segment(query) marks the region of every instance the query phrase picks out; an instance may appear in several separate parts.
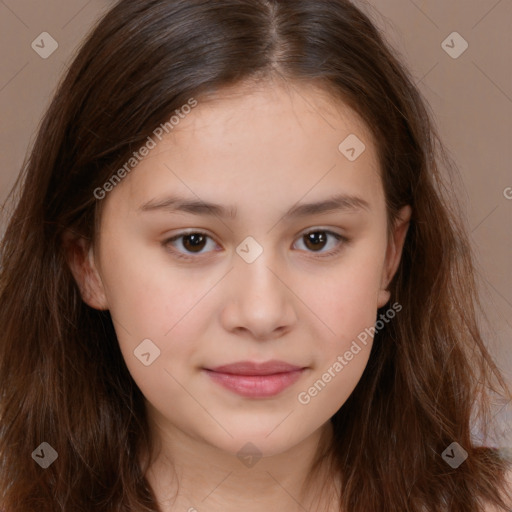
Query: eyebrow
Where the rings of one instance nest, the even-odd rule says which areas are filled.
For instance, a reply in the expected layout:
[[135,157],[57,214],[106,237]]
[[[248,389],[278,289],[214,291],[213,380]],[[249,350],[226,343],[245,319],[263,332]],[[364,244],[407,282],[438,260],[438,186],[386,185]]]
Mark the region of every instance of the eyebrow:
[[[233,206],[228,207],[219,204],[177,196],[168,196],[161,199],[154,199],[147,202],[138,209],[143,212],[157,211],[160,210],[171,212],[175,212],[179,211],[197,215],[209,215],[227,218],[235,219],[237,214],[237,209]],[[341,194],[337,194],[321,201],[308,203],[302,203],[294,205],[283,215],[282,219],[294,218],[338,211],[345,211],[351,213],[359,212],[364,210],[369,211],[370,207],[369,203],[363,199],[353,195]]]

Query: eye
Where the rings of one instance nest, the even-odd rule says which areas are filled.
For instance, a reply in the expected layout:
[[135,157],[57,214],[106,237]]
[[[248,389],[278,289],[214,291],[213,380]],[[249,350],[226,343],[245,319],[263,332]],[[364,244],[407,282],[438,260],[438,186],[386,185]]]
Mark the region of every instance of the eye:
[[[299,240],[300,241],[304,241],[304,244],[309,251],[316,253],[320,253],[320,257],[332,256],[338,253],[342,250],[344,243],[348,242],[347,238],[337,233],[328,230],[316,229],[303,234]],[[334,247],[333,249],[321,252],[322,249],[327,245],[329,237],[334,240]]]
[[[202,250],[208,247],[208,242],[211,241],[210,248],[214,248],[216,244],[210,236],[206,233],[198,231],[181,233],[162,242],[162,245],[172,251],[177,258],[192,260],[197,259],[194,255],[200,255],[206,252],[212,252]],[[328,230],[316,229],[303,234],[297,241],[304,241],[306,248],[306,252],[318,253],[319,257],[327,257],[337,255],[349,240],[345,237],[339,234]],[[335,248],[326,251],[322,251],[328,243],[330,237]],[[180,251],[180,245],[184,252]]]
[[[179,245],[185,249],[190,254],[200,254],[203,248],[208,245],[207,240],[213,241],[210,236],[203,232],[191,232],[187,233],[183,233],[175,236],[163,242],[163,246],[170,246],[175,247],[175,245]],[[191,257],[184,254],[178,250],[172,249],[178,258],[193,259],[193,256]],[[174,243],[182,238],[181,243]]]

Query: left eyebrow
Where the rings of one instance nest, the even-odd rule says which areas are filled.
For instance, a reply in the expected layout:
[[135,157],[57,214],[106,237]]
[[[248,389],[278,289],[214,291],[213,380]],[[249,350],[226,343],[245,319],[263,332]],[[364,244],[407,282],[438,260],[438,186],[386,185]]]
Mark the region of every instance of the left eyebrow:
[[298,204],[289,209],[284,215],[282,219],[286,219],[296,217],[300,217],[337,211],[356,212],[363,210],[370,211],[370,206],[368,202],[361,198],[353,195],[342,194],[338,194],[319,202],[305,203]]
[[[236,218],[237,212],[236,207],[232,206],[227,207],[216,203],[177,196],[171,196],[160,199],[154,199],[147,202],[142,205],[139,210],[144,212],[161,210],[172,212],[180,211],[197,215],[205,215],[216,216],[224,218]],[[338,194],[318,202],[304,203],[297,204],[293,206],[281,217],[285,220],[291,218],[301,217],[337,211],[356,212],[363,210],[369,211],[370,207],[369,203],[363,199],[354,195],[342,194]]]

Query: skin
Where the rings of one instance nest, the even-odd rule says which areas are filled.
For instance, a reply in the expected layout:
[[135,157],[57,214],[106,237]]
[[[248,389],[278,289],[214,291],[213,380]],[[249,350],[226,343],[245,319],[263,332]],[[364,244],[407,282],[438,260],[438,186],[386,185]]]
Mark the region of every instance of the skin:
[[[303,482],[320,444],[333,434],[329,420],[352,393],[368,361],[372,338],[308,404],[299,403],[298,394],[309,389],[365,329],[376,324],[377,308],[393,303],[387,288],[398,267],[412,209],[404,206],[388,240],[385,200],[375,148],[369,130],[352,110],[322,91],[302,85],[262,84],[258,87],[239,86],[222,92],[212,101],[201,101],[104,200],[100,231],[92,248],[82,243],[83,254],[71,264],[85,301],[94,308],[111,310],[121,350],[131,374],[147,399],[150,428],[159,448],[147,476],[163,511],[191,511],[336,510],[336,500],[328,493],[302,495]],[[201,369],[244,360],[263,361],[277,359],[308,368],[298,381],[275,397],[259,399],[241,397],[212,381]],[[236,219],[163,210],[140,211],[141,204],[164,198],[172,193],[237,207]],[[287,220],[281,217],[294,204],[324,200],[336,192],[356,195],[369,203],[369,210],[335,211]],[[151,365],[145,366],[132,353],[143,339],[151,339],[162,353]],[[363,141],[367,149],[352,163],[337,148],[350,133]],[[254,238],[264,251],[253,263],[247,263],[235,250],[248,235]],[[164,241],[187,230],[204,232],[210,236],[196,254],[183,237],[165,245]],[[236,454],[250,441],[263,456],[252,468],[244,465]],[[307,244],[303,233],[326,230],[348,237],[348,242],[339,242],[330,234],[325,243]],[[173,250],[193,258],[180,261]],[[339,254],[320,256],[341,247]]]

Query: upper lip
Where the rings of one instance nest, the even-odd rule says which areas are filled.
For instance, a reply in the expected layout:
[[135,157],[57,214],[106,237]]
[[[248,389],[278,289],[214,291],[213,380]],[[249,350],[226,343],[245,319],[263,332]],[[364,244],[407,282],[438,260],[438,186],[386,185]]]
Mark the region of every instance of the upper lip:
[[280,373],[284,373],[303,369],[304,367],[289,364],[283,361],[275,360],[271,360],[269,361],[260,363],[249,361],[242,361],[216,367],[212,368],[205,368],[208,370],[220,373],[224,373],[238,375],[268,375]]

